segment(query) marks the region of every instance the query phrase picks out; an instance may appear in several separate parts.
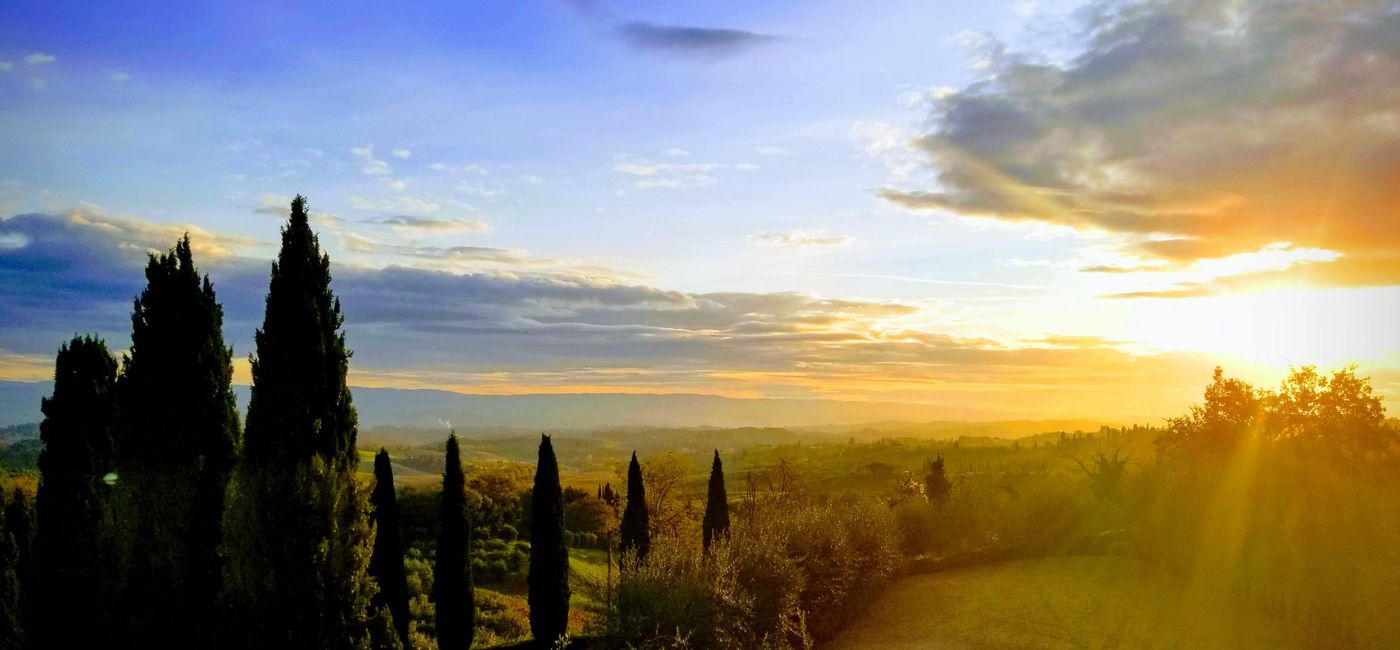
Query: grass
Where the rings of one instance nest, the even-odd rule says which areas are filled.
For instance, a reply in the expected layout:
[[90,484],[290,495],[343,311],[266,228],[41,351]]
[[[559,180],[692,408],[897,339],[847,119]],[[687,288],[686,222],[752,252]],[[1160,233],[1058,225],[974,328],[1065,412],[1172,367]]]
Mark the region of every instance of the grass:
[[933,648],[1274,648],[1290,645],[1268,626],[1220,604],[1210,608],[1183,598],[1185,587],[1172,577],[1159,575],[1130,558],[1063,556],[997,563],[914,576],[898,581],[859,619],[825,646],[822,650],[855,650]]

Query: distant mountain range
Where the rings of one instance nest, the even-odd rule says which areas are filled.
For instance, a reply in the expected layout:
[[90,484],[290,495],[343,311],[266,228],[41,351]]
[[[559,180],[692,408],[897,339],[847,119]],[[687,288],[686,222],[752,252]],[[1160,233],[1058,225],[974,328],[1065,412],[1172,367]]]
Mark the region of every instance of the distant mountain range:
[[[921,423],[994,419],[997,415],[923,404],[805,399],[743,399],[691,394],[566,394],[476,395],[446,391],[354,387],[353,393],[362,429],[383,426],[534,429],[547,430],[635,426],[658,427],[843,427],[878,422]],[[20,383],[0,381],[0,426],[40,421],[40,399],[52,393],[51,382]],[[239,409],[247,409],[248,387],[237,386]],[[1092,424],[1085,421],[1064,420],[1061,428],[1086,428]],[[1043,420],[1033,427],[1043,431],[1052,422]]]

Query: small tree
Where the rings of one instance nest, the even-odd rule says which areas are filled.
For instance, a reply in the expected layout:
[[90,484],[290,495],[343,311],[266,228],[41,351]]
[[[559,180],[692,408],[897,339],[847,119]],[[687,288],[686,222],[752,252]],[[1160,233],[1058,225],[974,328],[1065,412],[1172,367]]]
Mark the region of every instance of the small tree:
[[439,649],[443,650],[470,649],[474,636],[474,592],[470,561],[470,525],[468,520],[465,477],[461,460],[458,439],[454,431],[447,440],[440,511],[440,524],[436,562],[434,569],[434,590],[436,625]]
[[74,616],[99,616],[103,611],[103,574],[107,548],[102,520],[110,487],[102,481],[113,469],[117,363],[101,339],[77,336],[58,350],[52,398],[43,399],[40,407],[45,417],[40,427],[44,448],[39,457],[40,482],[36,499],[37,536],[35,544],[38,554],[33,627],[38,647],[69,648],[98,647],[106,644],[101,623],[75,624]]
[[375,458],[375,486],[371,496],[371,519],[376,529],[374,550],[370,560],[369,571],[378,584],[378,591],[371,603],[377,608],[386,606],[392,617],[394,627],[403,645],[408,643],[410,617],[406,575],[404,563],[404,546],[390,457],[386,450],[382,448]]
[[649,520],[643,476],[634,450],[628,469],[626,503],[620,528],[620,539],[619,550],[625,555],[631,552],[637,561],[643,561],[650,550]]
[[703,549],[707,553],[713,540],[723,536],[727,536],[730,526],[727,495],[724,480],[722,463],[717,450],[715,450],[708,486],[708,498],[703,523]]
[[939,454],[936,459],[927,463],[924,489],[928,500],[932,504],[940,506],[945,505],[951,492],[951,484],[946,476],[944,458]]
[[567,633],[570,592],[568,581],[568,551],[565,543],[564,514],[557,459],[549,436],[542,435],[531,501],[532,518],[528,600],[530,611],[529,617],[532,636],[538,643],[551,644]]

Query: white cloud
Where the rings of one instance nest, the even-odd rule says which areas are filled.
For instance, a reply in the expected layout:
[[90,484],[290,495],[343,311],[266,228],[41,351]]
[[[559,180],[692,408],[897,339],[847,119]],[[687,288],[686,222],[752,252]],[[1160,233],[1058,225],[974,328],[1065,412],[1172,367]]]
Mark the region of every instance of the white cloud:
[[774,146],[762,145],[753,147],[756,154],[763,156],[779,156],[790,155],[792,152],[782,148]]
[[717,163],[691,163],[681,164],[656,162],[630,155],[617,155],[613,170],[638,178],[634,183],[637,188],[664,188],[675,189],[699,187],[718,182],[710,173],[725,167]]
[[56,61],[56,57],[50,54],[36,52],[28,55],[23,59],[30,65],[42,65],[51,63]]
[[545,183],[545,181],[541,176],[530,174],[528,174],[520,178],[522,182],[533,185],[541,185]]
[[673,157],[685,157],[690,155],[690,152],[684,149],[680,148],[671,148],[665,151],[665,155]]
[[0,61],[0,72],[12,70],[14,66],[14,63],[9,61]]
[[855,242],[854,238],[848,235],[840,234],[830,234],[823,231],[793,230],[784,232],[776,231],[762,231],[748,236],[748,240],[751,244],[761,247],[813,248],[832,247],[843,247],[848,246]]
[[442,208],[441,203],[436,201],[412,196],[399,196],[388,199],[373,199],[356,195],[352,195],[349,199],[352,206],[361,210],[395,213],[429,213],[436,212]]
[[755,164],[749,163],[741,163],[734,166],[734,169],[740,171],[755,171],[761,168],[760,166]]
[[108,80],[117,83],[129,81],[132,77],[131,74],[124,72],[115,72],[108,75]]
[[353,147],[350,152],[361,160],[361,171],[363,174],[376,176],[389,174],[392,171],[386,161],[374,158],[373,145],[367,145],[360,147]]
[[406,159],[411,157],[412,153],[409,149],[403,148],[397,148],[392,151],[392,154],[396,157],[402,159]]

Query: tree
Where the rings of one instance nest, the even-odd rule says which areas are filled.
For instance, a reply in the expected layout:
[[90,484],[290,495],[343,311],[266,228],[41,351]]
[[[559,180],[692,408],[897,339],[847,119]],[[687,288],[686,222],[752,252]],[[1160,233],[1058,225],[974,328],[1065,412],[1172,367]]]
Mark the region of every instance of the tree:
[[712,541],[722,536],[727,536],[730,526],[727,494],[725,486],[722,463],[717,450],[715,450],[709,479],[707,504],[703,521],[703,549],[707,553]]
[[620,537],[619,550],[626,556],[630,551],[638,562],[644,560],[650,549],[649,519],[644,482],[639,462],[634,450],[628,469],[626,503],[620,528]]
[[1159,453],[1168,458],[1186,455],[1202,458],[1222,458],[1237,449],[1246,440],[1260,432],[1261,396],[1249,383],[1236,379],[1226,378],[1218,366],[1214,371],[1212,383],[1206,387],[1204,404],[1193,405],[1187,415],[1169,419],[1167,429],[1156,441]]
[[461,460],[458,439],[454,431],[446,442],[446,456],[440,507],[440,524],[433,584],[438,645],[441,650],[466,650],[470,648],[474,637],[474,594],[470,563],[470,527],[467,510],[466,483]]
[[945,505],[951,492],[951,484],[946,476],[945,462],[940,453],[936,459],[927,463],[925,481],[925,493],[929,502],[935,505]]
[[75,624],[74,617],[94,617],[104,612],[104,567],[108,552],[102,523],[108,488],[103,481],[113,469],[113,430],[116,420],[116,363],[101,338],[75,337],[58,351],[52,397],[41,400],[43,419],[40,428],[44,448],[39,457],[40,480],[36,500],[37,536],[34,618],[30,622],[37,648],[98,647],[105,644],[102,621]]
[[378,617],[371,619],[370,601],[375,587],[367,572],[373,533],[367,518],[367,494],[356,485],[356,416],[346,382],[349,354],[345,344],[340,306],[330,287],[329,258],[323,254],[309,226],[305,199],[299,196],[292,202],[289,223],[282,229],[282,247],[272,267],[264,324],[255,334],[256,354],[251,358],[252,387],[243,452],[236,469],[224,526],[226,534],[225,603],[236,619],[222,638],[234,647],[354,648],[367,646]]
[[395,630],[403,644],[408,644],[409,626],[409,600],[404,559],[404,545],[399,512],[390,458],[387,451],[381,448],[374,461],[375,485],[370,499],[373,510],[370,517],[375,529],[375,543],[369,566],[369,572],[376,582],[378,590],[372,602],[375,608],[386,607],[391,614]]
[[151,255],[146,270],[147,286],[136,300],[132,316],[132,344],[117,382],[120,421],[116,443],[118,480],[114,496],[122,568],[123,638],[138,647],[171,647],[202,639],[206,644],[214,633],[221,573],[218,551],[227,482],[235,458],[239,429],[232,379],[232,350],[223,343],[222,311],[207,275],[202,279],[193,262],[188,234],[167,254]]
[[528,577],[528,600],[530,611],[529,617],[532,636],[539,643],[552,644],[567,632],[570,591],[568,582],[569,560],[564,538],[564,515],[558,465],[550,437],[542,434],[538,454],[538,460],[531,500],[532,515],[530,565]]

